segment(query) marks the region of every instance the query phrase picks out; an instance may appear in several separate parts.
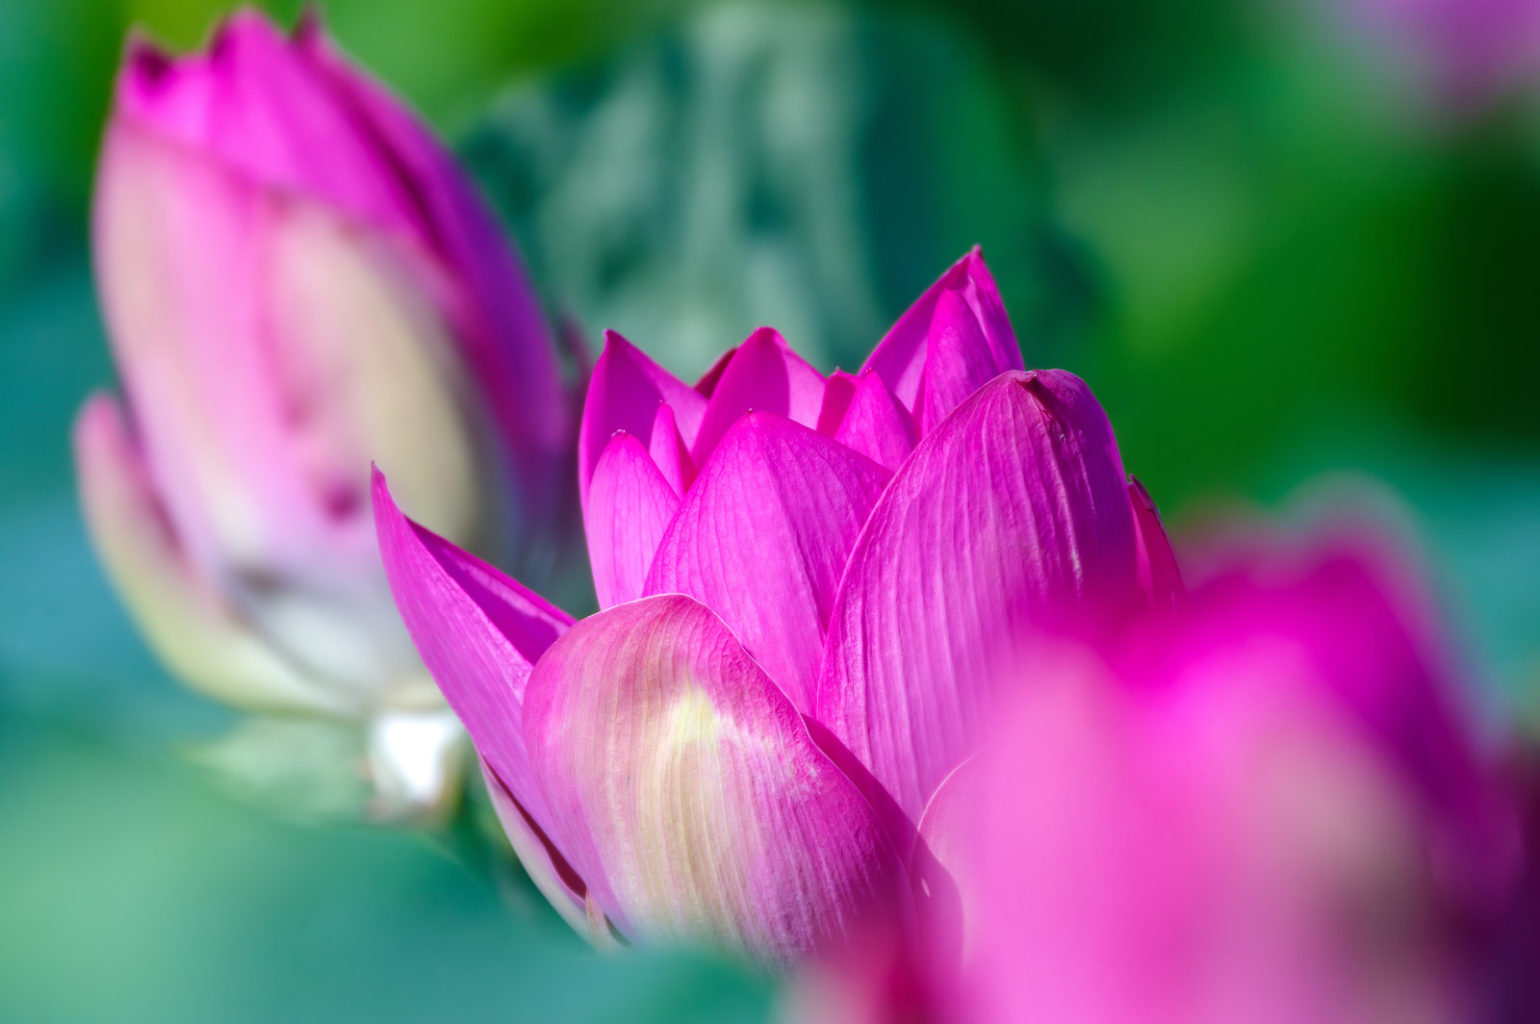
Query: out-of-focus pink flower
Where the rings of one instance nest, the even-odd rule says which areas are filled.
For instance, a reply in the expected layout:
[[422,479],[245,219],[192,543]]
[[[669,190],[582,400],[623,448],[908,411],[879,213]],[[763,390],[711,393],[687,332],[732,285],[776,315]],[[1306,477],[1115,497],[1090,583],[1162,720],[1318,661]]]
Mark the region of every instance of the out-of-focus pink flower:
[[[809,976],[792,1018],[804,1022],[840,1019],[838,1007],[884,1005],[869,1021],[1108,1024],[1468,1021],[1484,1019],[1478,925],[1501,907],[1512,875],[1514,823],[1421,602],[1403,570],[1358,543],[1328,542],[1310,552],[1256,551],[1188,594],[1180,607],[1134,625],[1111,644],[1040,649],[984,750],[951,776],[932,800],[921,829],[931,861],[924,882],[954,919],[888,961],[852,955]],[[919,1010],[883,994],[925,995]]]
[[240,12],[221,25],[206,52],[176,59],[138,40],[129,43],[101,156],[94,209],[96,277],[124,396],[91,398],[76,423],[77,460],[88,523],[103,561],[139,626],[169,667],[189,684],[242,707],[372,716],[388,711],[443,713],[439,697],[398,620],[377,554],[369,502],[369,463],[383,465],[427,523],[490,557],[529,568],[551,557],[576,423],[554,344],[530,286],[489,215],[449,156],[395,99],[344,61],[309,16],[288,39],[255,12]]
[[907,859],[926,800],[972,748],[998,701],[991,683],[1014,641],[1043,629],[1071,629],[1169,599],[1178,582],[1160,523],[1142,492],[1131,495],[1108,420],[1082,381],[1062,371],[1024,371],[1017,343],[982,258],[974,251],[956,264],[901,318],[858,373],[821,376],[770,329],[757,330],[692,387],[672,377],[612,333],[588,391],[578,451],[585,526],[601,612],[576,625],[526,590],[402,517],[379,479],[375,503],[385,564],[409,631],[479,749],[511,839],[545,893],[580,928],[598,937],[714,939],[768,960],[789,961],[844,935],[875,899],[901,918],[911,915]]
[[1540,0],[1352,0],[1341,12],[1357,24],[1353,28],[1380,47],[1384,55],[1422,78],[1438,102],[1458,112],[1481,106],[1520,86],[1540,84]]

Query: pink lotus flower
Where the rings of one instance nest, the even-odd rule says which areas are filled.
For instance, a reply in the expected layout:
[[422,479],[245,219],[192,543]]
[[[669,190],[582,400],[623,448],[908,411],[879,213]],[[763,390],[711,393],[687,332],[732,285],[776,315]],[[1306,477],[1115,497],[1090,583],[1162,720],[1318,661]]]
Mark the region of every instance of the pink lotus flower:
[[1055,1024],[1456,1021],[1477,1019],[1480,950],[1468,943],[1504,901],[1512,869],[1512,820],[1414,583],[1396,566],[1357,539],[1324,541],[1303,558],[1286,548],[1242,554],[1170,613],[1146,619],[1095,651],[1077,645],[1039,651],[985,749],[945,781],[920,826],[930,864],[921,881],[961,918],[907,947],[882,940],[809,976],[790,1019]]
[[1178,586],[1163,531],[1142,493],[1132,499],[1108,420],[1084,384],[1065,371],[1027,371],[985,262],[975,251],[952,268],[901,318],[858,373],[821,376],[769,329],[758,330],[692,387],[673,378],[612,333],[588,391],[578,450],[584,519],[601,612],[577,624],[522,587],[401,516],[379,476],[375,504],[385,564],[408,630],[479,750],[512,843],[547,896],[578,927],[604,942],[612,929],[628,939],[710,938],[773,961],[789,961],[842,936],[874,900],[910,912],[908,854],[927,799],[973,747],[997,700],[988,683],[1011,638],[1121,612]]
[[76,423],[76,452],[87,519],[104,564],[148,640],[172,670],[193,686],[242,707],[362,716],[443,708],[399,622],[379,561],[369,506],[369,462],[384,466],[427,522],[478,551],[528,567],[550,558],[574,427],[554,346],[534,294],[487,212],[448,155],[396,100],[341,59],[310,17],[287,39],[256,13],[243,11],[221,26],[206,53],[175,59],[138,40],[129,44],[101,157],[95,204],[96,277],[124,395],[92,397]]

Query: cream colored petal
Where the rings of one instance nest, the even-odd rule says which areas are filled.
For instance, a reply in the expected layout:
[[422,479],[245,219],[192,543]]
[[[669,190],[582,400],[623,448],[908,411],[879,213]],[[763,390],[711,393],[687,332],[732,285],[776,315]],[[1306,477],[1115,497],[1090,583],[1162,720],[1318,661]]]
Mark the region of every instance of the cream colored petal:
[[87,526],[108,576],[149,645],[172,673],[190,686],[220,700],[247,709],[338,713],[349,710],[324,688],[305,676],[255,635],[193,571],[159,505],[147,471],[117,401],[100,394],[87,401],[76,422],[74,440],[78,478]]

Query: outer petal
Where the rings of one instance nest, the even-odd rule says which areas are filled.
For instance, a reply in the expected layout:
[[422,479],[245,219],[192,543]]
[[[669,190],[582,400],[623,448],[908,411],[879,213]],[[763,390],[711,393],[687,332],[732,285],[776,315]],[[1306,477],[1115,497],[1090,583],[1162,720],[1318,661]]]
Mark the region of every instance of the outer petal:
[[616,431],[624,430],[648,446],[660,403],[670,404],[680,435],[688,445],[696,436],[707,401],[701,394],[668,373],[620,335],[606,331],[604,350],[595,364],[585,402],[579,440],[580,481],[585,509],[592,477],[601,457]]
[[390,168],[375,139],[360,127],[317,69],[261,13],[249,10],[236,12],[219,26],[206,52],[175,59],[141,40],[131,41],[115,95],[118,115],[185,149],[207,154],[252,183],[314,198],[352,214],[358,220],[415,235],[422,233],[409,183]]
[[834,436],[839,442],[890,469],[896,469],[911,452],[919,436],[914,420],[887,388],[876,373],[866,372],[856,378],[849,404]]
[[1140,585],[1153,607],[1168,608],[1181,598],[1184,588],[1180,572],[1170,541],[1154,503],[1148,492],[1136,478],[1130,478],[1129,494],[1133,509],[1136,528],[1137,553]]
[[107,573],[149,644],[176,675],[220,700],[251,710],[346,711],[342,696],[317,686],[312,679],[251,630],[196,571],[166,517],[153,488],[148,468],[115,399],[99,394],[88,401],[76,421],[74,439],[76,465],[87,526]]
[[815,432],[772,414],[755,412],[741,417],[721,442],[660,542],[643,593],[686,593],[717,612],[801,711],[809,709],[821,658],[824,633],[838,583],[855,539],[890,475],[884,468]]
[[1251,550],[1232,554],[1228,570],[1195,591],[1187,627],[1166,641],[1137,647],[1128,655],[1129,669],[1161,686],[1197,684],[1238,674],[1282,687],[1315,688],[1308,696],[1340,712],[1440,819],[1439,856],[1452,875],[1456,864],[1469,865],[1473,888],[1492,888],[1480,878],[1485,868],[1499,875],[1503,858],[1489,775],[1468,714],[1469,695],[1457,687],[1463,676],[1444,648],[1433,605],[1415,568],[1385,545],[1383,524],[1346,528],[1342,535],[1317,540],[1309,549],[1259,543]]
[[331,99],[348,114],[357,132],[373,141],[379,149],[380,174],[400,176],[427,247],[450,267],[457,285],[466,291],[462,301],[447,302],[467,359],[511,450],[532,482],[520,497],[525,503],[549,508],[560,491],[551,481],[569,467],[572,411],[556,355],[556,346],[532,283],[512,251],[504,233],[450,153],[397,98],[334,52],[312,9],[302,19],[292,46],[313,72],[330,86]]
[[587,885],[576,874],[550,839],[533,820],[507,785],[499,777],[483,757],[479,762],[493,808],[523,868],[540,892],[575,931],[592,939],[599,938],[591,934],[591,919],[587,910]]
[[809,427],[816,427],[823,400],[825,383],[823,377],[789,347],[776,331],[761,327],[749,336],[726,365],[714,387],[698,433],[692,443],[692,455],[697,465],[703,465],[721,438],[738,418],[750,411],[772,412]]
[[1003,374],[982,389],[918,446],[878,502],[852,554],[831,621],[814,711],[870,770],[911,817],[918,817],[932,789],[970,749],[994,702],[989,681],[1005,647],[1034,627],[1078,625],[1078,620],[1105,610],[1121,610],[1132,600],[1136,583],[1134,529],[1123,472],[1109,423],[1084,383],[1061,370]]
[[[449,154],[398,100],[331,50],[316,16],[308,13],[288,40],[260,13],[242,9],[222,22],[206,52],[175,58],[138,39],[130,41],[120,76],[101,180],[104,194],[123,173],[126,137],[170,151],[163,161],[198,164],[203,181],[184,171],[167,201],[141,192],[155,184],[139,175],[128,190],[128,205],[142,210],[131,257],[143,258],[146,242],[198,235],[197,264],[106,268],[135,279],[127,287],[128,301],[153,305],[162,293],[202,314],[197,336],[217,338],[239,358],[247,323],[293,325],[283,317],[253,317],[245,302],[277,278],[260,265],[266,243],[263,218],[275,210],[312,208],[337,221],[360,262],[406,262],[405,284],[382,303],[383,315],[410,311],[420,359],[470,364],[466,383],[486,400],[471,415],[485,413],[504,443],[519,510],[542,522],[561,505],[562,491],[553,485],[571,441],[570,407],[551,339],[535,295],[491,216]],[[226,365],[225,372],[259,393],[268,369]],[[355,458],[347,480],[352,498],[366,499],[367,480]],[[264,432],[238,402],[230,411],[260,443]],[[303,394],[288,397],[285,410],[315,408]],[[402,371],[397,379],[420,382],[424,376]],[[131,224],[137,215],[131,210],[116,219]],[[98,223],[110,222],[98,200]]]
[[563,843],[583,877],[604,879],[595,896],[622,929],[640,938],[714,938],[765,959],[788,962],[848,933],[871,901],[902,893],[907,884],[902,867],[874,813],[855,787],[814,744],[794,707],[715,616],[688,597],[649,597],[581,621],[548,651],[535,670],[527,696],[526,729],[547,798],[560,823]]
[[406,518],[395,505],[382,474],[375,472],[373,496],[380,548],[390,586],[405,625],[441,692],[466,728],[478,750],[536,822],[546,828],[549,819],[533,777],[524,741],[523,710],[531,667],[552,642],[571,625],[571,618],[491,567]]
[[1024,369],[1020,351],[997,289],[977,247],[956,263],[905,312],[873,351],[862,369],[876,371],[901,403],[917,416],[924,409],[923,382],[933,348],[936,314],[942,296],[951,294],[959,298],[975,320],[996,373]]
[[584,518],[597,599],[602,609],[640,596],[658,545],[679,507],[681,499],[637,439],[619,432],[604,451],[593,476]]

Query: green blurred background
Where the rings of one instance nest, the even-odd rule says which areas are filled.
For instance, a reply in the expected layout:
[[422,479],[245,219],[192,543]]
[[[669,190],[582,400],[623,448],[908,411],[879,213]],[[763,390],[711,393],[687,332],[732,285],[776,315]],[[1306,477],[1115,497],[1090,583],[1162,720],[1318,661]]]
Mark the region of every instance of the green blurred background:
[[[1126,3],[980,0],[871,6],[526,0],[335,0],[323,12],[343,46],[411,101],[456,145],[516,235],[554,309],[589,335],[612,325],[685,374],[766,321],[828,367],[852,367],[912,297],[972,243],[984,245],[1032,365],[1065,365],[1088,379],[1111,413],[1129,466],[1145,480],[1182,536],[1239,502],[1287,511],[1353,473],[1422,538],[1442,602],[1493,716],[1522,716],[1540,688],[1540,106],[1520,91],[1459,112],[1438,105],[1409,54],[1322,14],[1343,4],[1225,0]],[[0,1017],[9,1020],[437,1019],[478,1016],[537,1021],[764,1020],[772,989],[739,968],[691,955],[593,956],[519,883],[500,886],[441,836],[301,820],[210,769],[207,744],[231,728],[232,716],[174,687],[136,640],[91,560],[76,510],[66,437],[75,406],[111,376],[89,276],[87,210],[94,156],[122,37],[136,24],[180,48],[198,44],[223,5],[203,0],[6,2],[0,15],[0,657]]]

